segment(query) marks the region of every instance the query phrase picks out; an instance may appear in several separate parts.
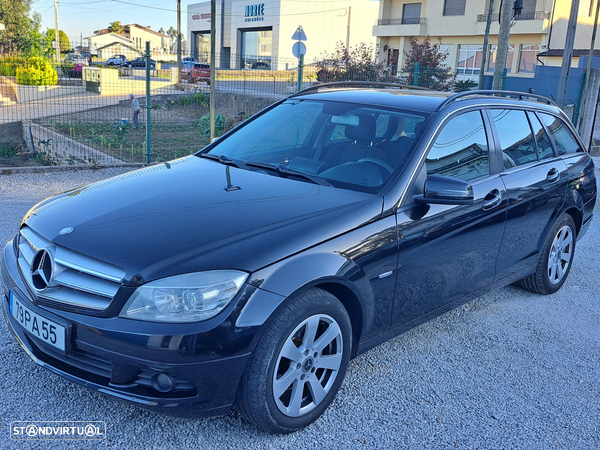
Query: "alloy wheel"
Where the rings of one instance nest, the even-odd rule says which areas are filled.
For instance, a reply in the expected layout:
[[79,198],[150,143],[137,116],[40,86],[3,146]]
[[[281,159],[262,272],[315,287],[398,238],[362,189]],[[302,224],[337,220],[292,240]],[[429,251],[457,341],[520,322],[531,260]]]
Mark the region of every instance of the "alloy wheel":
[[288,417],[300,417],[310,412],[322,402],[333,386],[339,372],[343,355],[343,341],[341,329],[336,321],[330,315],[318,314],[310,317],[301,322],[287,338],[277,357],[272,385],[275,402],[279,410]]
[[553,284],[557,284],[563,279],[571,261],[573,252],[573,232],[569,226],[563,226],[558,231],[553,240],[548,259],[547,270],[549,281]]

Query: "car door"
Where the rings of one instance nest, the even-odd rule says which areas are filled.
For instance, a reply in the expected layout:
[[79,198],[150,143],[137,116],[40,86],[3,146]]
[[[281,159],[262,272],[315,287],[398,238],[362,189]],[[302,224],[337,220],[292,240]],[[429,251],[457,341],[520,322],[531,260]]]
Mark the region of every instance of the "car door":
[[508,198],[508,207],[506,227],[497,262],[496,279],[500,279],[536,263],[538,255],[546,234],[565,199],[568,180],[568,169],[563,160],[557,156],[549,138],[536,114],[522,110],[505,108],[489,110],[497,148],[502,152],[503,170],[500,176],[505,185]]
[[484,117],[478,109],[451,117],[434,139],[421,169],[420,182],[422,187],[426,178],[436,174],[452,177],[471,183],[474,200],[472,204],[454,205],[409,203],[397,212],[397,223],[399,238],[398,271],[393,311],[392,326],[398,326],[448,304],[485,286],[493,281],[495,273],[495,265],[504,229],[507,202],[503,182],[495,172],[490,155],[490,139],[486,130]]

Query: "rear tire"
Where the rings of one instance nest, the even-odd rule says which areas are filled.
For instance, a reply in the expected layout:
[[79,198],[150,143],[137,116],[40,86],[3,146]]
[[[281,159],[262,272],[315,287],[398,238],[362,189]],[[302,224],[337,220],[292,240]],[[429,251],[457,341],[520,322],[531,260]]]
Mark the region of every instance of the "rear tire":
[[535,273],[519,281],[519,285],[527,290],[544,295],[552,294],[558,291],[562,286],[566,280],[571,268],[575,250],[576,242],[576,230],[574,222],[571,216],[567,214],[563,214],[557,221],[548,236],[542,250],[536,269]]
[[243,374],[237,394],[236,407],[246,419],[263,430],[272,433],[291,433],[307,426],[319,418],[332,401],[342,383],[351,353],[352,337],[351,323],[345,308],[336,297],[320,289],[311,289],[294,298],[277,313],[258,343]]

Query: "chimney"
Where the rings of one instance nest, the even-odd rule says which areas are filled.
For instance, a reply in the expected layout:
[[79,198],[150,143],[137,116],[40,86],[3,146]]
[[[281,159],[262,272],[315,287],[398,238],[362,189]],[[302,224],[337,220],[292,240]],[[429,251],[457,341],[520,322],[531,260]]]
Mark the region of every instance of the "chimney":
[[151,26],[147,26],[148,29],[151,29]]

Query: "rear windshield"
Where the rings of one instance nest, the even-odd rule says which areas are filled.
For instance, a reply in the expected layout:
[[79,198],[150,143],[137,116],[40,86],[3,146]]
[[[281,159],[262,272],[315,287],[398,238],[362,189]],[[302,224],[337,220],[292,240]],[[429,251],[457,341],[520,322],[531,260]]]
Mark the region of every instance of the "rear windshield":
[[335,102],[290,99],[251,121],[226,138],[222,138],[207,154],[250,163],[259,163],[266,167],[274,167],[273,175],[300,173],[319,178],[336,187],[371,193],[379,192],[408,156],[426,118],[423,114],[379,107]]

